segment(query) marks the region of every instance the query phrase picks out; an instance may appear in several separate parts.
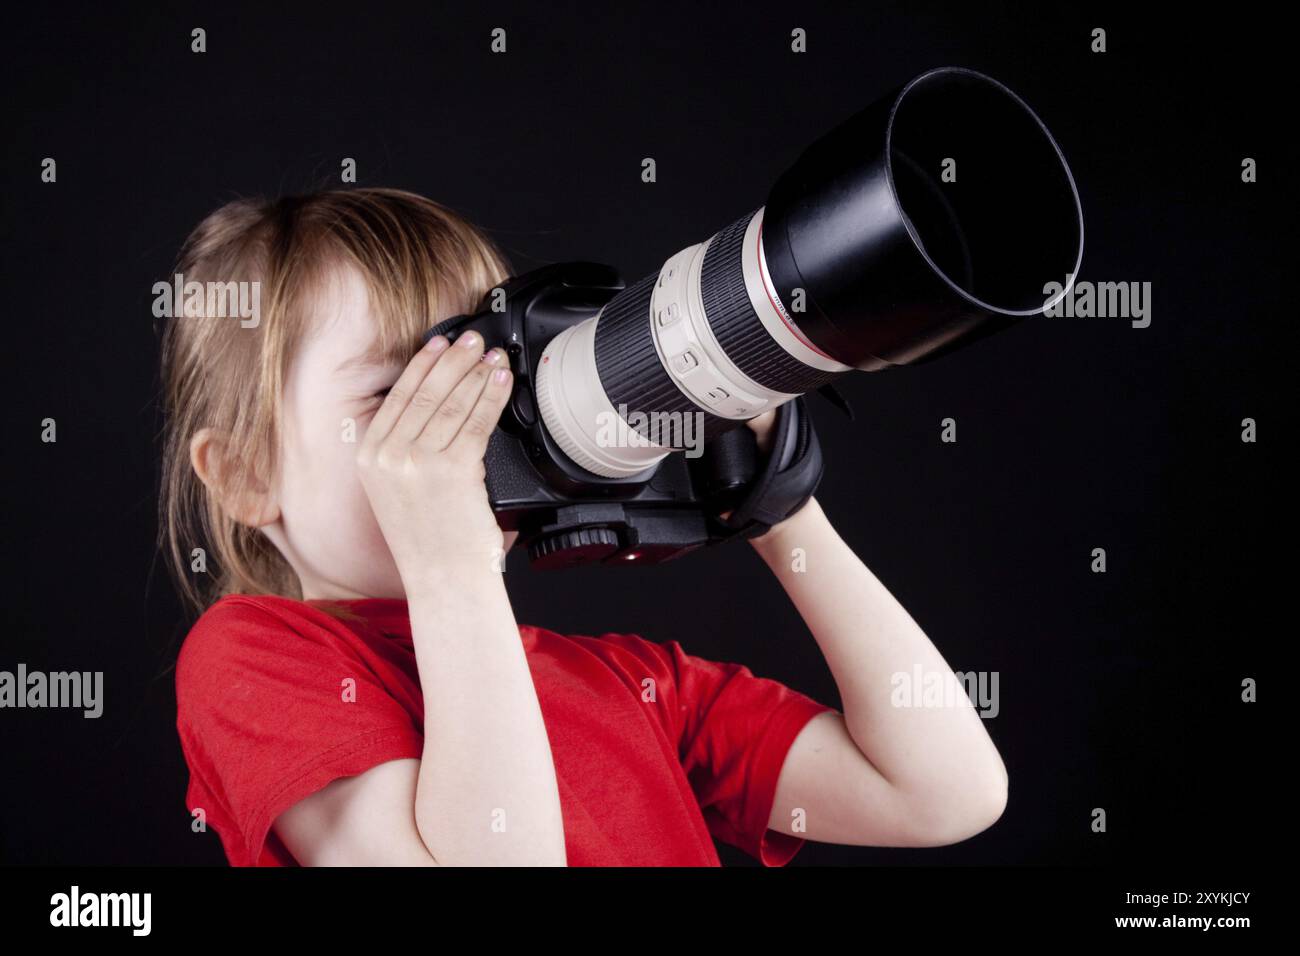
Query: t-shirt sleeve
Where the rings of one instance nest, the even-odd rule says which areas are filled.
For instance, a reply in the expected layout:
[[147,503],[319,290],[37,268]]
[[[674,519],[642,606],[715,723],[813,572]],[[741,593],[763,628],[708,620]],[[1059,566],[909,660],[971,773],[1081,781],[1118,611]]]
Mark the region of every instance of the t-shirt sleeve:
[[709,660],[686,653],[678,641],[653,644],[673,696],[665,710],[678,741],[679,758],[713,837],[739,848],[767,866],[783,866],[794,857],[806,840],[768,827],[780,773],[792,743],[804,726],[817,714],[836,710],[775,680],[756,676],[743,664]]
[[201,776],[202,789],[217,805],[208,816],[220,835],[232,865],[256,865],[271,826],[280,813],[337,778],[355,775],[387,760],[422,756],[422,735],[405,709],[390,695],[364,661],[338,635],[314,624],[299,627],[253,602],[228,601],[205,614],[186,639],[176,665],[177,725],[192,775]]

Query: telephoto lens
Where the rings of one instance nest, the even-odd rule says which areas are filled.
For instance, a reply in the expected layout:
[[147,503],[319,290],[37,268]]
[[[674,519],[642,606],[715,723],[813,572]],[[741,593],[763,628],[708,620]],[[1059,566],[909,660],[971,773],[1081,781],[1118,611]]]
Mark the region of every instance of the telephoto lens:
[[[853,370],[870,371],[927,361],[1049,308],[1069,292],[1083,256],[1083,222],[1078,193],[1064,157],[1048,130],[1025,102],[999,82],[972,70],[949,66],[924,73],[857,113],[809,146],[772,186],[765,203],[706,239],[669,257],[660,270],[627,286],[590,318],[567,329],[548,343],[537,370],[537,407],[549,434],[574,462],[594,474],[614,479],[639,473],[702,433],[704,442]],[[621,426],[623,440],[609,440],[610,421]]]

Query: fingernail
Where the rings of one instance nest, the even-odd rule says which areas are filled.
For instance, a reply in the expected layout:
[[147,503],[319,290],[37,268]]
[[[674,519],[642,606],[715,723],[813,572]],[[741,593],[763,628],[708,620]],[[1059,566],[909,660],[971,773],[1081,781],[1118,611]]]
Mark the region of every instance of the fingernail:
[[491,365],[496,363],[501,359],[502,355],[500,350],[495,348],[485,353],[481,360]]
[[475,332],[466,332],[457,340],[457,344],[468,349],[473,349],[479,345],[479,338]]
[[433,352],[438,352],[445,348],[449,343],[445,336],[441,335],[432,336],[426,344],[426,348]]
[[509,372],[505,368],[501,368],[496,370],[492,373],[493,381],[499,384],[503,383],[507,380]]

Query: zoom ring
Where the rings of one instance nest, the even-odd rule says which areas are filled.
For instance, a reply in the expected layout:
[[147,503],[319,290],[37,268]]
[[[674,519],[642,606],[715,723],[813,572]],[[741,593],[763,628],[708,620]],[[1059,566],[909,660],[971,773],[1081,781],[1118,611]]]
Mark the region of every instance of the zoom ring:
[[[650,306],[657,274],[650,274],[639,280],[611,300],[600,313],[594,337],[594,345],[597,374],[609,400],[616,410],[625,405],[628,412],[698,414],[703,416],[703,440],[707,441],[734,426],[734,422],[704,410],[678,386],[660,360],[651,329]],[[653,439],[651,422],[647,420],[640,423],[636,430],[646,439]]]

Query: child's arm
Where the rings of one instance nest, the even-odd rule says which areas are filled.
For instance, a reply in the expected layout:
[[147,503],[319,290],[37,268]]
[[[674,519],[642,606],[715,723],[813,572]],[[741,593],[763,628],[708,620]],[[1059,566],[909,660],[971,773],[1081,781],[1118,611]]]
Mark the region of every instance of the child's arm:
[[[807,839],[860,845],[915,846],[943,845],[966,839],[991,825],[1001,814],[1006,802],[1006,770],[976,711],[958,683],[948,706],[906,707],[894,705],[895,674],[911,682],[919,668],[923,680],[940,680],[945,691],[957,681],[941,655],[905,610],[836,533],[814,497],[793,517],[752,543],[784,588],[817,641],[843,700],[843,715],[828,713],[814,718],[791,746],[780,776],[769,826],[789,833],[793,810],[805,810]],[[794,570],[793,549],[802,549],[803,570]]]
[[489,437],[511,392],[504,351],[494,348],[484,362],[482,336],[467,331],[450,347],[437,335],[414,357],[367,428],[358,457],[361,480],[401,576],[406,595],[425,708],[425,739],[414,809],[417,827],[434,858],[442,865],[565,865],[566,855],[559,794],[548,737],[520,634],[499,569],[503,537],[488,499],[483,461]]
[[[959,842],[987,828],[1003,813],[1007,795],[1007,771],[972,704],[939,652],[900,604],[835,531],[814,497],[797,514],[751,542],[785,589],[818,643],[843,700],[843,716],[831,712],[812,719],[789,750],[779,781],[769,826],[788,834],[794,810],[801,808],[806,812],[806,832],[796,834],[818,841],[859,845],[928,846]],[[918,668],[923,680],[939,680],[944,690],[955,690],[947,707],[895,707],[896,680],[913,681]],[[770,418],[752,426],[764,448]],[[796,565],[791,553],[802,548],[802,565]]]

